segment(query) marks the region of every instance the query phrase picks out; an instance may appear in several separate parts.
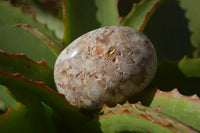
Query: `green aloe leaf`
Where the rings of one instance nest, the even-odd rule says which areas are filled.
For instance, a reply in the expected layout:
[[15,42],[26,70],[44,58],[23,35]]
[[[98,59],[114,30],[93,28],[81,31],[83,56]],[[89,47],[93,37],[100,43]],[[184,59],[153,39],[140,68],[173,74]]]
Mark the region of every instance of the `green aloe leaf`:
[[101,28],[102,27],[115,25],[119,25],[119,16],[117,6],[118,3],[117,0],[95,0],[96,6],[97,7],[96,14],[97,20],[99,23]]
[[78,0],[65,0],[64,3],[64,39],[65,45],[67,45],[76,38],[85,33],[94,29],[104,26],[118,25],[119,24],[119,20],[117,8],[117,1],[115,0],[86,0],[82,1]]
[[48,86],[55,90],[56,89],[53,77],[53,70],[46,64],[45,60],[39,61],[41,62],[36,62],[30,59],[26,56],[23,54],[9,54],[2,51],[0,51],[0,71],[8,73],[19,73],[28,79],[35,81],[41,81],[45,83]]
[[141,31],[143,30],[148,20],[154,11],[160,4],[163,0],[143,0],[137,4],[134,4],[134,6],[131,12],[123,19],[122,24],[122,25],[131,27]]
[[6,87],[5,87],[1,85],[0,86],[0,101],[2,104],[2,106],[0,106],[0,111],[1,111],[5,112],[9,106],[10,107],[15,108],[17,106],[17,102],[16,101],[9,93]]
[[189,96],[184,96],[179,93],[177,89],[174,90],[169,92],[157,91],[157,93],[155,95],[151,104],[152,107],[159,107],[161,112],[165,113],[188,125],[194,129],[200,131],[200,120],[199,122],[200,114],[200,102],[199,97],[195,96],[197,95]]
[[72,128],[72,129],[76,130],[75,126],[79,125],[81,126],[88,118],[84,115],[83,115],[79,109],[72,106],[65,100],[64,95],[62,95],[51,89],[43,83],[41,82],[36,82],[26,79],[20,75],[18,74],[10,74],[2,72],[0,72],[0,84],[7,86],[16,99],[22,103],[27,105],[31,105],[36,103],[43,102],[54,110],[61,117],[64,122],[65,120],[65,124],[69,126],[68,129]]
[[2,101],[0,97],[0,113],[2,113],[6,111],[7,110],[7,106],[4,102],[3,99]]
[[18,24],[16,25],[15,26],[15,27],[19,27],[31,33],[37,37],[50,48],[55,55],[58,56],[59,54],[62,50],[62,49],[59,44],[58,44],[54,41],[48,36],[46,35],[36,28],[26,24]]
[[49,12],[41,10],[41,9],[36,8],[36,6],[34,6],[35,12],[36,13],[35,16],[36,19],[39,23],[46,24],[48,29],[55,32],[55,36],[59,39],[62,40],[64,35],[64,26],[62,21],[51,14]]
[[179,61],[178,65],[180,70],[185,76],[190,77],[200,77],[200,68],[199,70],[200,66],[200,58],[198,58],[194,59],[185,57],[186,58],[184,58],[180,61]]
[[131,104],[127,103],[124,106],[118,105],[114,107],[110,108],[104,106],[103,112],[104,110],[104,114],[99,116],[98,118],[101,124],[101,126],[102,132],[106,133],[115,132],[117,133],[122,132],[161,132],[172,133],[176,132],[189,133],[194,132],[192,133],[197,133],[197,132],[186,125],[167,115],[162,113],[158,110],[153,108],[146,107],[140,104]]
[[50,133],[54,133],[54,130],[51,124],[50,125],[51,121],[48,121],[48,120],[44,113],[45,113],[45,107],[40,104],[35,105],[33,104],[30,106],[26,106],[20,103],[19,102],[16,108],[9,108],[7,112],[3,114],[0,114],[0,132],[3,133],[12,133],[10,132],[20,133],[24,132],[29,133],[42,133],[46,132]]
[[[54,32],[56,38],[51,38],[57,41],[58,39],[62,40],[63,36],[64,29],[63,26],[64,26],[62,20],[56,17],[56,10],[57,10],[62,7],[61,4],[61,0],[55,1],[46,1],[30,0],[26,1],[20,0],[16,0],[13,2],[11,2],[14,6],[21,7],[24,11],[25,12],[31,15],[33,15],[36,20],[40,23],[46,25],[49,30]],[[49,7],[53,5],[53,6],[55,8]]]
[[[14,3],[18,3],[13,5],[18,6],[19,6],[23,8],[25,12],[28,12],[29,14],[33,14],[35,18],[38,22],[46,25],[49,30],[54,32],[55,36],[59,39],[62,40],[63,37],[64,27],[62,20],[56,17],[56,13],[55,11],[62,7],[61,4],[61,0],[55,1],[39,1],[33,0],[25,1],[24,1],[19,0]],[[49,7],[53,5],[53,6],[55,8]],[[52,39],[56,40],[58,39],[54,38]],[[52,14],[55,13],[54,15]]]
[[[50,66],[53,67],[56,57],[52,52],[42,41],[31,34],[27,34],[27,31],[23,31],[22,29],[18,28],[14,28],[13,25],[24,23],[22,24],[28,24],[38,28],[40,30],[45,34],[52,38],[52,39],[56,40],[55,37],[54,33],[48,30],[46,26],[37,22],[33,16],[25,14],[20,8],[13,7],[9,2],[4,1],[0,1],[0,11],[1,15],[0,20],[0,40],[1,44],[0,45],[0,49],[1,49],[7,52],[18,53],[23,53],[27,55],[31,58],[38,61],[44,59],[45,59]],[[56,43],[60,44],[62,43],[58,42]]]
[[199,39],[200,33],[200,24],[199,26],[200,20],[200,7],[199,9],[200,1],[198,0],[189,0],[191,1],[185,0],[178,0],[181,8],[185,10],[185,15],[188,20],[189,20],[188,27],[191,32],[191,36],[190,38],[192,45],[196,48],[197,48],[196,52],[194,52],[194,56],[196,57],[200,57],[199,56],[200,51],[199,53],[200,46],[199,48],[200,41],[200,37]]

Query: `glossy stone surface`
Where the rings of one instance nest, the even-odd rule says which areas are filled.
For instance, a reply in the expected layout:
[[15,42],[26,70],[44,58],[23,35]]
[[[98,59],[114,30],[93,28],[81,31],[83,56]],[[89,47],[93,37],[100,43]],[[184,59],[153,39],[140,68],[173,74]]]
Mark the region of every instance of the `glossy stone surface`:
[[118,103],[124,102],[132,96],[142,90],[152,79],[156,71],[157,63],[156,53],[150,40],[142,33],[129,27],[115,26],[97,29],[87,33],[78,38],[74,41],[66,48],[60,54],[56,61],[54,71],[54,77],[57,88],[60,93],[64,94],[67,101],[73,105],[77,107],[85,109],[92,110],[100,109],[104,103],[108,105],[108,106],[112,106]]

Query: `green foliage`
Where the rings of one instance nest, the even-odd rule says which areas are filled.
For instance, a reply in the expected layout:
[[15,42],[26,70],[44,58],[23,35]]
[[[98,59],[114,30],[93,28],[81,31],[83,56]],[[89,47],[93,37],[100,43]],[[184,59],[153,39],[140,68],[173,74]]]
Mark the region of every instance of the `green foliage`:
[[29,25],[25,24],[17,24],[19,25],[15,25],[15,27],[20,27],[25,30],[31,33],[37,37],[42,41],[43,41],[43,43],[47,45],[52,51],[56,56],[58,56],[62,50],[59,44],[58,44],[49,37],[36,28],[33,27]]
[[196,132],[196,131],[187,126],[173,118],[167,115],[162,113],[157,109],[146,107],[140,104],[131,104],[127,103],[122,106],[120,104],[113,108],[104,107],[103,111],[108,113],[99,116],[99,117],[101,124],[102,131],[106,133],[115,132],[123,132],[127,131],[132,132],[169,132],[167,133],[174,132],[178,132],[187,133]]
[[23,104],[19,103],[18,103],[17,107],[13,109],[9,108],[9,110],[4,114],[0,114],[0,126],[1,124],[0,132],[3,133],[12,133],[10,132],[20,133],[24,132],[29,133],[36,133],[34,132],[43,133],[45,132],[52,133],[54,132],[52,127],[51,126],[47,121],[48,120],[45,115],[44,107],[43,106],[39,104],[35,105],[33,104],[30,106],[24,106]]
[[1,85],[0,86],[0,103],[2,103],[0,107],[0,112],[5,112],[9,106],[10,107],[15,108],[17,105],[17,103],[15,99],[9,94],[7,89],[5,89],[7,88]]
[[63,39],[64,29],[63,31],[64,27],[63,24],[61,20],[45,11],[41,11],[41,9],[36,8],[35,11],[36,9],[35,13],[36,11],[36,15],[35,17],[38,22],[44,24],[46,24],[48,28],[50,31],[54,31],[55,32],[55,36],[59,39],[61,40]]
[[200,33],[200,27],[199,23],[200,19],[200,13],[199,15],[200,9],[199,10],[200,1],[198,0],[193,0],[189,1],[185,0],[179,0],[180,5],[185,11],[185,15],[186,17],[189,21],[188,27],[191,32],[192,33],[190,38],[191,40],[192,45],[196,48],[198,49],[194,52],[194,56],[197,57],[199,57],[200,49],[200,45],[199,47],[200,41],[200,37],[199,39]]
[[184,58],[180,61],[179,61],[178,65],[180,69],[180,70],[185,76],[190,77],[199,77],[200,79],[200,71],[199,67],[200,65],[200,61],[199,57],[198,59],[193,59],[185,57],[186,58]]
[[102,27],[115,25],[119,25],[119,19],[117,5],[117,1],[115,0],[108,0],[110,1],[104,0],[95,0],[96,6],[97,6],[96,15],[97,20],[99,23],[101,28]]
[[0,51],[0,59],[1,63],[0,67],[0,71],[8,73],[19,73],[25,77],[26,78],[35,81],[42,81],[47,85],[53,89],[56,90],[55,85],[53,77],[53,70],[47,66],[47,65],[44,59],[40,62],[36,62],[30,59],[26,56],[22,54],[8,54],[2,51]]
[[200,116],[200,102],[199,98],[195,95],[191,96],[184,96],[180,94],[177,90],[174,90],[168,93],[160,91],[158,91],[155,95],[151,104],[152,107],[156,107],[158,106],[160,107],[160,111],[174,117],[175,118],[180,121],[199,131],[200,131],[200,123],[198,119]]
[[147,21],[149,18],[151,14],[155,9],[160,4],[162,0],[144,0],[139,3],[135,5],[134,6],[131,12],[125,17],[123,22],[122,25],[124,25],[129,26],[141,31],[143,30],[145,26]]
[[[17,100],[24,104],[28,104],[27,105],[34,103],[43,102],[51,107],[56,111],[60,113],[64,111],[65,111],[66,115],[66,116],[71,117],[72,114],[77,114],[72,118],[75,119],[84,118],[84,116],[80,113],[79,109],[74,108],[66,102],[63,95],[59,94],[51,89],[43,83],[41,82],[36,82],[26,79],[20,75],[18,74],[9,74],[2,72],[0,72],[0,83],[7,86],[13,94]],[[78,111],[79,113],[81,115],[78,115]],[[67,113],[68,111],[71,113]],[[70,114],[69,116],[67,115]]]
[[[63,21],[58,17],[42,9],[43,6],[36,0],[29,0],[27,6],[26,13],[21,9],[12,5],[8,2],[4,1],[0,1],[0,43],[0,48],[6,52],[0,51],[0,85],[0,124],[0,132],[6,133],[11,132],[26,132],[30,133],[35,132],[63,133],[70,132],[128,132],[200,132],[200,125],[199,121],[200,115],[199,85],[200,77],[200,59],[189,58],[185,57],[176,61],[164,60],[159,63],[157,73],[154,79],[144,91],[130,99],[128,103],[111,107],[104,106],[100,112],[84,112],[79,109],[72,106],[65,100],[65,97],[57,92],[53,78],[53,67],[56,57],[61,51],[61,49],[65,47],[76,38],[89,31],[100,27],[116,25],[125,25],[142,31],[152,15],[163,0],[142,0],[135,4],[127,16],[120,18],[121,13],[118,9],[118,0],[88,0],[84,1],[72,0],[64,0],[59,11],[63,11]],[[199,22],[198,1],[189,2],[184,0],[179,0],[180,6],[186,10],[186,16],[189,20],[189,28],[191,32],[191,43],[198,49]],[[163,44],[155,45],[156,49],[163,47]],[[16,0],[20,6],[23,2],[20,0]],[[158,51],[159,58],[164,54]],[[35,15],[28,14],[27,12],[34,12]],[[119,3],[126,2],[125,0],[120,0]],[[154,34],[154,29],[148,32]],[[9,54],[11,53],[24,53],[22,54]],[[178,55],[172,53],[171,57]],[[23,28],[15,28],[14,25]],[[139,101],[142,103],[133,104]],[[127,10],[125,6],[123,8]]]
[[0,48],[1,49],[8,52],[17,53],[23,53],[30,57],[31,58],[38,61],[44,58],[51,67],[53,67],[56,57],[43,43],[41,40],[36,38],[30,34],[27,34],[27,32],[17,28],[12,27],[17,24],[29,24],[35,27],[36,27],[46,34],[52,38],[54,35],[54,33],[48,30],[45,25],[40,24],[36,21],[34,17],[26,14],[20,9],[12,7],[9,3],[4,1],[0,1],[0,10],[1,14],[0,25],[0,37],[1,41]]

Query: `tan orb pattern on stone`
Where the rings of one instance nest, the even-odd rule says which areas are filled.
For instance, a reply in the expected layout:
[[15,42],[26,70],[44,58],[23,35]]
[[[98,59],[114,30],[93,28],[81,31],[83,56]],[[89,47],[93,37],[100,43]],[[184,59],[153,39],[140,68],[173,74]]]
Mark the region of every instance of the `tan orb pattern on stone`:
[[71,43],[68,47],[63,50],[57,59],[55,64],[54,73],[54,77],[57,88],[60,93],[64,94],[67,101],[74,106],[84,109],[93,110],[100,109],[104,103],[109,106],[124,102],[135,94],[142,90],[153,78],[155,74],[157,65],[157,59],[155,50],[152,44],[148,38],[142,33],[138,31],[128,27],[118,26],[111,26],[94,30],[83,35]]

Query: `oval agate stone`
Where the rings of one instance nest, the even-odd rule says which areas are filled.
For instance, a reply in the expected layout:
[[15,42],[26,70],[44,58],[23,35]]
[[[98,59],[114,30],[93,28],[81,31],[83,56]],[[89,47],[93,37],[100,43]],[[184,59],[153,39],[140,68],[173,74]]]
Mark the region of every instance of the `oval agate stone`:
[[142,33],[134,29],[128,27],[118,26],[113,26],[109,27],[106,27],[94,30],[85,34],[78,38],[62,51],[56,61],[54,71],[54,77],[57,88],[60,93],[64,94],[67,101],[72,105],[82,109],[91,110],[96,110],[101,108],[105,104],[108,106],[112,106],[118,103],[122,103],[132,97],[146,87],[153,78],[155,74],[157,65],[157,59],[155,50],[152,44],[148,38]]

